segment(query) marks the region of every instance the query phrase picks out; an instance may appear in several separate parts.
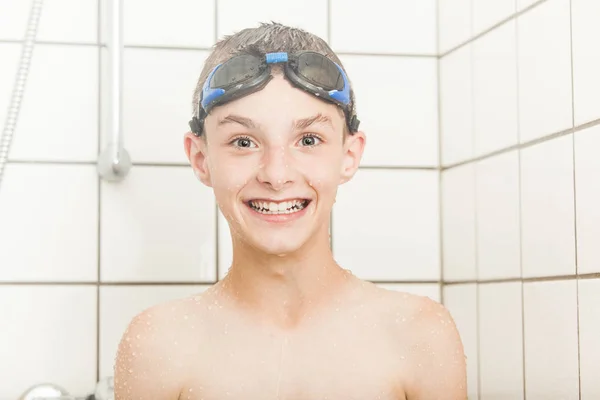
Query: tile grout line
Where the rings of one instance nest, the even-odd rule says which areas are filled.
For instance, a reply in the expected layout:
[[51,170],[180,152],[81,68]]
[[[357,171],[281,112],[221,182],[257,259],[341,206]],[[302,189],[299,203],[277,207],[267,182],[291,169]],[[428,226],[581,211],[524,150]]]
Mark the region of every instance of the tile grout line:
[[[440,294],[440,303],[444,305],[444,253],[443,249],[444,244],[443,233],[443,180],[442,175],[443,173],[441,168],[442,164],[442,152],[443,148],[442,143],[442,112],[441,89],[441,58],[438,57],[436,63],[437,85],[437,133],[438,141],[437,145],[438,152],[437,157],[438,171],[438,235],[439,257],[440,280],[441,282],[439,290]],[[440,42],[439,4],[440,0],[436,0],[436,53],[439,54]]]
[[[478,281],[480,276],[479,265],[479,257],[478,216],[477,207],[478,203],[477,188],[477,163],[473,163],[473,175],[471,183],[473,186],[473,213],[474,219],[473,223],[474,235],[474,251],[475,273],[476,281]],[[477,399],[482,398],[481,387],[481,347],[480,310],[480,287],[479,283],[475,283],[476,294],[475,315],[476,339],[477,357],[476,355],[477,369]],[[475,154],[477,142],[476,138],[475,111],[475,104],[476,100],[475,90],[474,73],[475,67],[473,42],[468,44],[470,73],[469,79],[471,96],[471,135],[472,133],[471,143],[473,151]],[[474,1],[469,1],[469,10],[470,16],[469,20],[470,26],[470,35],[473,35],[474,30],[473,15],[473,7]]]
[[[103,287],[126,286],[208,286],[213,285],[218,282],[216,281],[104,281],[106,282],[84,281],[0,281],[0,286],[49,286],[53,285],[62,286],[96,286]],[[417,285],[438,284],[442,283],[438,280],[374,280],[364,279],[372,284],[382,284]]]
[[[101,257],[101,190],[102,190],[101,177],[96,173],[97,183],[97,236],[96,247],[97,257],[96,312],[96,382],[100,381],[100,334],[101,330],[100,325],[101,324],[100,315],[101,308],[100,303]],[[97,46],[98,54],[98,79],[97,116],[98,120],[97,131],[97,154],[101,152],[102,120],[102,47]],[[101,40],[102,26],[102,18],[101,20],[103,0],[97,0],[97,40],[99,45]]]
[[[340,56],[354,56],[377,57],[412,58],[438,58],[438,54],[416,53],[373,52],[353,51],[346,51],[340,50],[335,53]],[[212,47],[172,46],[151,45],[133,44],[125,44],[123,49],[152,50],[165,50],[188,51],[198,51],[209,52],[213,50]],[[46,41],[35,41],[36,45],[46,45],[69,46],[75,47],[80,46],[91,47],[99,46],[103,49],[107,45],[102,43],[76,42]],[[21,44],[24,40],[8,39],[0,39],[0,44]],[[215,38],[218,38],[218,29],[215,23]],[[215,1],[215,16],[217,13],[216,0]]]
[[599,118],[572,128],[570,128],[556,132],[526,142],[513,145],[476,157],[441,167],[443,171],[459,167],[474,162],[481,161],[513,151],[520,150],[550,141],[571,134],[575,134],[578,132],[582,131],[600,124],[600,118]]
[[[578,266],[577,225],[577,215],[576,172],[576,145],[575,134],[572,134],[572,140],[573,190],[573,206],[574,250],[575,272],[576,276],[579,276]],[[572,13],[573,4],[572,0],[569,0],[569,16],[570,36],[569,40],[570,48],[571,87],[571,101],[572,123],[573,128],[575,125],[575,105],[574,70],[573,47],[573,11]],[[578,396],[579,400],[582,400],[581,375],[581,347],[580,324],[579,286],[579,279],[576,279],[576,309],[577,331],[577,356]]]
[[533,4],[532,4],[520,11],[516,11],[516,3],[515,6],[515,13],[514,13],[481,32],[477,34],[465,41],[451,48],[443,53],[438,55],[439,58],[442,58],[451,54],[457,51],[475,41],[497,29],[501,27],[514,19],[516,19],[526,13],[544,3],[549,0],[539,0]]
[[[522,208],[522,147],[517,147],[518,181],[518,205],[519,227],[519,258],[520,280],[521,312],[521,341],[522,361],[521,365],[522,371],[522,390],[523,400],[527,400],[526,386],[526,364],[525,325],[525,301],[523,275],[523,232],[522,217],[523,213]],[[518,20],[514,23],[515,29],[515,57],[516,79],[516,106],[517,128],[517,143],[521,143],[520,111],[519,90],[520,90],[519,67],[519,57],[518,53],[519,45],[519,27]],[[516,10],[519,1],[515,0],[514,5]]]

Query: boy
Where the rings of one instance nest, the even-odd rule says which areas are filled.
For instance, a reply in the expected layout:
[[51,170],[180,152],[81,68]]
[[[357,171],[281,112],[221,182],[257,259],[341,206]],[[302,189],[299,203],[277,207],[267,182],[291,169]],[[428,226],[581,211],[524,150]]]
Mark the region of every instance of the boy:
[[365,144],[365,134],[359,130],[350,83],[338,58],[323,40],[307,32],[277,24],[264,24],[257,28],[244,30],[217,43],[202,72],[193,98],[194,116],[184,140],[185,151],[198,180],[211,187],[232,232],[233,261],[227,276],[200,295],[157,305],[133,318],[120,344],[115,367],[115,392],[117,400],[142,399],[329,400],[466,399],[466,368],[462,345],[453,321],[445,307],[427,298],[385,290],[359,279],[334,261],[329,244],[329,220],[338,185],[350,180],[358,168]]

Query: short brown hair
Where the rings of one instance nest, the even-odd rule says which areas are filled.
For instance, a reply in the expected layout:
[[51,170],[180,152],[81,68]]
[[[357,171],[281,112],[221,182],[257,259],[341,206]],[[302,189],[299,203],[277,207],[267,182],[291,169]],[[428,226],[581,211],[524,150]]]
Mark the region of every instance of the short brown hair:
[[[324,40],[317,36],[301,29],[287,26],[274,22],[269,23],[261,23],[258,27],[245,29],[230,35],[226,36],[215,44],[211,53],[206,60],[195,89],[193,96],[193,116],[198,117],[200,94],[205,81],[214,67],[234,56],[243,53],[249,53],[262,55],[272,52],[285,52],[292,53],[303,50],[309,50],[321,53],[335,62],[346,72],[338,57]],[[349,110],[351,115],[355,113],[355,104],[354,93],[351,87],[350,92],[351,105]]]

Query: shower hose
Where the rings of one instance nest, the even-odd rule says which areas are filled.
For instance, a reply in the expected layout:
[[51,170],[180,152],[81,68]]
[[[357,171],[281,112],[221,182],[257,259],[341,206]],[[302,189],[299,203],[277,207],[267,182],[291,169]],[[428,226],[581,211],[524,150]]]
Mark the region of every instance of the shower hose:
[[17,124],[20,109],[29,72],[34,45],[39,23],[43,0],[33,0],[32,6],[30,12],[28,24],[21,53],[21,56],[11,98],[9,104],[8,111],[0,138],[0,188],[1,190],[3,176],[13,138]]

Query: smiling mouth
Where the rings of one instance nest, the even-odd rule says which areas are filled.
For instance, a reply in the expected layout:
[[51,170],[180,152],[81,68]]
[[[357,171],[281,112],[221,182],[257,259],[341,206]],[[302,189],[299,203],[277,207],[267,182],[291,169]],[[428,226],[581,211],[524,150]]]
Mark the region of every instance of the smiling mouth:
[[255,211],[262,214],[272,215],[291,214],[298,212],[307,207],[311,200],[307,199],[294,199],[287,201],[276,202],[265,200],[251,200],[245,203]]

